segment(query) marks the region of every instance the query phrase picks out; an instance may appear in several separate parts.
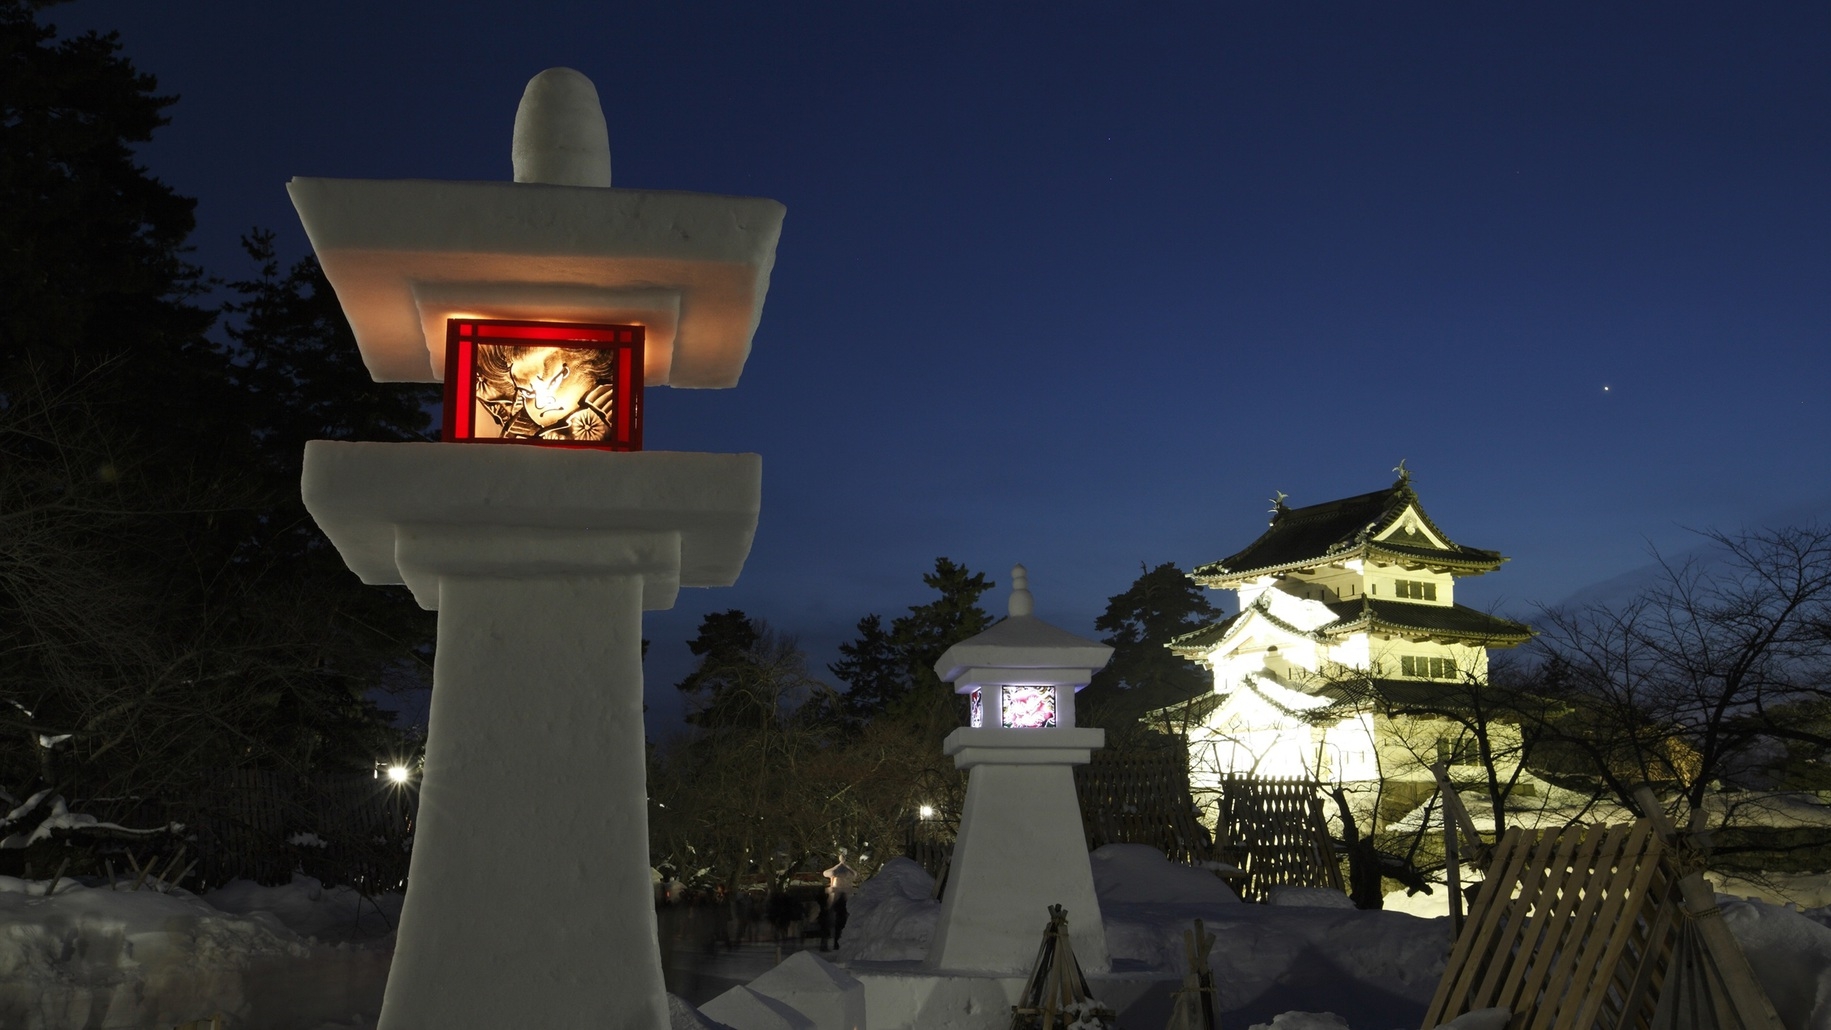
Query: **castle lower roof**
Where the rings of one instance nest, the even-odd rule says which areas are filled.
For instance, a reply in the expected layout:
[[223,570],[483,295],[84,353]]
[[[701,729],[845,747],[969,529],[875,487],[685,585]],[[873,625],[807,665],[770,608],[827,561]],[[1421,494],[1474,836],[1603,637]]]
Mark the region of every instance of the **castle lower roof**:
[[1486,647],[1511,647],[1529,640],[1534,633],[1528,626],[1462,605],[1437,605],[1361,598],[1327,604],[1338,619],[1315,630],[1318,636],[1336,637],[1359,632],[1387,633],[1398,636],[1425,637],[1479,644]]
[[1203,658],[1213,646],[1221,641],[1246,613],[1241,612],[1171,639],[1164,645],[1174,653],[1192,660]]
[[1250,612],[1293,634],[1319,640],[1337,638],[1363,632],[1422,639],[1464,642],[1486,647],[1513,647],[1533,637],[1531,627],[1462,605],[1440,605],[1360,598],[1325,604],[1335,619],[1307,631],[1273,616],[1263,598],[1237,614],[1173,638],[1164,645],[1187,660],[1202,661]]

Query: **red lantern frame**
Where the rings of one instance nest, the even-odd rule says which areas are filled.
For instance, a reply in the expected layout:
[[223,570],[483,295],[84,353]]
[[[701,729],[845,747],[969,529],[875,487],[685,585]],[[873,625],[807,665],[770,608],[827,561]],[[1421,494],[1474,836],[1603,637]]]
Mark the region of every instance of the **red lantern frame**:
[[[442,438],[447,441],[637,451],[642,449],[642,400],[645,333],[643,326],[530,321],[448,318]],[[516,363],[540,357],[533,352],[548,348],[601,353],[601,368],[581,385],[592,389],[589,395],[561,411],[564,421],[541,422],[527,413],[525,397],[539,396],[538,388],[523,387],[513,372]],[[497,379],[496,386],[514,392],[478,398],[479,378]],[[563,379],[571,369],[562,364],[558,376]],[[602,436],[580,437],[582,432],[601,432]],[[543,383],[554,377],[533,376]],[[577,389],[582,383],[576,379],[569,387]]]

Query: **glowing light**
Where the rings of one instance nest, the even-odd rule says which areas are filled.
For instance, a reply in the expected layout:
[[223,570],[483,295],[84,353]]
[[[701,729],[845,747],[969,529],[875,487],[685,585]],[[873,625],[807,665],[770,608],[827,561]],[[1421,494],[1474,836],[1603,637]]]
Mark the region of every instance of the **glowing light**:
[[1056,725],[1056,692],[1054,687],[1031,687],[1006,685],[1001,692],[1001,725],[1008,728],[1048,728]]
[[931,805],[924,804],[919,807],[918,814],[921,819],[931,819],[935,817],[936,811]]
[[645,331],[643,326],[454,318],[448,319],[443,439],[450,440],[627,450],[642,450],[641,417]]
[[405,766],[396,764],[388,767],[387,774],[388,778],[393,782],[399,784],[407,782],[410,776],[410,770]]

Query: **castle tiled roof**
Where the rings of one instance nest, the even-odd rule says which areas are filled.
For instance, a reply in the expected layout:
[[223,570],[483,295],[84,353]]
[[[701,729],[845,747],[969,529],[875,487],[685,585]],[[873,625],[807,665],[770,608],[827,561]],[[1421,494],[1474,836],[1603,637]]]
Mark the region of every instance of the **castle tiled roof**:
[[1529,640],[1534,632],[1527,626],[1462,605],[1438,605],[1360,598],[1326,605],[1338,616],[1337,620],[1318,628],[1317,635],[1334,637],[1360,631],[1385,632],[1412,637],[1422,636],[1466,642],[1488,647],[1510,647]]
[[[1299,508],[1285,508],[1280,501],[1269,528],[1256,540],[1237,553],[1195,569],[1190,576],[1204,586],[1228,587],[1254,576],[1279,573],[1352,558],[1417,567],[1428,567],[1466,574],[1491,571],[1507,560],[1498,552],[1455,545],[1425,514],[1407,475],[1402,477],[1385,490]],[[1430,532],[1396,533],[1383,540],[1373,539],[1390,528],[1409,508]]]
[[1214,645],[1220,642],[1245,614],[1241,612],[1171,639],[1164,645],[1178,655],[1193,660],[1204,658]]
[[1356,706],[1372,705],[1402,709],[1428,709],[1455,711],[1472,707],[1471,686],[1467,682],[1439,680],[1380,678],[1349,678],[1325,683],[1317,691],[1341,705]]
[[1308,631],[1273,616],[1266,602],[1269,595],[1265,595],[1242,612],[1171,639],[1165,646],[1184,658],[1200,662],[1251,612],[1293,634],[1320,640],[1362,632],[1385,633],[1412,638],[1432,638],[1470,643],[1486,647],[1511,647],[1529,640],[1534,632],[1527,626],[1462,605],[1440,605],[1375,599],[1364,597],[1325,604],[1335,619]]

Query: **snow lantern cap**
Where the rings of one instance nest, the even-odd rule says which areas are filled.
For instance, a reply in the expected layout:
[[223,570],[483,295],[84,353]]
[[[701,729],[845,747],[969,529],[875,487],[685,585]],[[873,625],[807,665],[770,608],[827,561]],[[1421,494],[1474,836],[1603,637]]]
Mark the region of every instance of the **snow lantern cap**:
[[1034,598],[1028,589],[1026,568],[1021,564],[1015,564],[1012,570],[1012,591],[1008,600],[1007,609],[1008,616],[1034,616]]
[[439,382],[445,373],[449,318],[644,326],[644,385],[715,389],[735,386],[747,360],[767,292],[786,207],[773,199],[612,187],[608,135],[602,107],[591,79],[570,68],[552,68],[533,77],[520,100],[510,146],[513,182],[292,178],[287,188],[317,257],[351,325],[368,371],[379,382]]
[[1110,646],[1074,634],[1034,617],[1034,598],[1028,587],[1027,569],[1022,564],[1014,565],[1007,617],[976,636],[952,645],[933,666],[939,679],[953,684],[956,693],[968,693],[981,686],[994,684],[1085,687],[1092,675],[1107,664],[1114,650]]
[[511,157],[514,182],[605,188],[612,186],[610,153],[607,126],[596,87],[588,77],[572,68],[556,67],[540,72],[528,82],[517,110],[512,136]]

